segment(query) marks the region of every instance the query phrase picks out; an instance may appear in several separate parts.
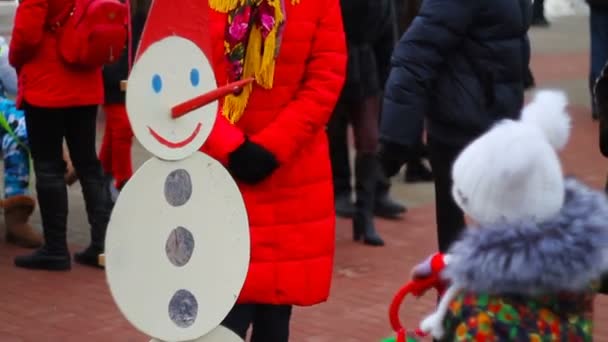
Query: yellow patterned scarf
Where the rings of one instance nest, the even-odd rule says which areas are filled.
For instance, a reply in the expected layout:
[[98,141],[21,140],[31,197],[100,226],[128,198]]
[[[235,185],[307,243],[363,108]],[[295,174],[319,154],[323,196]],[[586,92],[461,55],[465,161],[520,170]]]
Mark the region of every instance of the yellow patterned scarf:
[[[253,77],[258,85],[266,89],[272,89],[274,79],[275,61],[279,51],[282,33],[285,21],[285,15],[284,0],[209,0],[210,7],[219,12],[228,14],[228,22],[226,27],[224,44],[225,54],[228,64],[228,81],[232,82],[247,78]],[[236,123],[244,113],[253,85],[246,85],[240,94],[229,95],[225,98],[222,113],[231,123]],[[292,4],[297,4],[300,0],[291,0]]]

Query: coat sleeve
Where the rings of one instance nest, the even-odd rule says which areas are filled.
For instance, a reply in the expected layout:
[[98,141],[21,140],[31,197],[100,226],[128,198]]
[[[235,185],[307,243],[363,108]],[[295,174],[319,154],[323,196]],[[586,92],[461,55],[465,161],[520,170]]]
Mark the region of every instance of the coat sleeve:
[[10,45],[9,54],[9,58],[10,64],[18,70],[36,51],[43,38],[44,28],[46,22],[47,12],[47,0],[21,0],[16,12]]
[[423,127],[423,117],[427,114],[429,94],[432,90],[432,84],[437,78],[448,55],[462,43],[473,20],[479,1],[475,0],[424,0],[421,5],[420,11],[405,34],[401,38],[391,58],[391,69],[385,90],[380,135],[382,140],[403,145],[409,145],[416,143]]
[[289,161],[296,152],[314,138],[320,131],[324,130],[340,94],[345,79],[347,54],[339,0],[327,0],[326,5],[318,8],[325,12],[317,24],[302,83],[287,106],[281,110],[276,119],[263,129],[251,137],[252,141],[261,145],[274,154],[278,161],[283,163]]

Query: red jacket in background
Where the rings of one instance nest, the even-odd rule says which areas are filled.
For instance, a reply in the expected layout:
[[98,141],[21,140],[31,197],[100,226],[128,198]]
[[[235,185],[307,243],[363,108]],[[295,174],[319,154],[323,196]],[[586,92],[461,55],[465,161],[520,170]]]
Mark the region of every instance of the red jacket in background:
[[21,0],[16,13],[9,51],[9,62],[17,69],[19,78],[18,105],[24,100],[33,106],[53,108],[89,105],[95,105],[103,102],[103,89],[101,68],[84,71],[70,68],[61,61],[58,54],[56,34],[47,29],[54,23],[64,20],[73,8],[74,0]]
[[[268,179],[255,186],[239,184],[249,216],[251,239],[251,262],[246,280],[238,301],[242,303],[313,305],[328,299],[332,275],[335,240],[335,217],[331,169],[325,128],[342,88],[346,70],[346,47],[340,8],[338,0],[301,0],[296,6],[285,0],[287,22],[275,71],[274,86],[270,91],[255,86],[243,117],[234,127],[223,116],[219,116],[214,128],[202,150],[225,164],[229,154],[243,142],[244,135],[272,152],[280,162],[280,166]],[[224,34],[227,21],[226,15],[210,10],[211,61],[219,85],[227,84],[227,66],[224,55]]]

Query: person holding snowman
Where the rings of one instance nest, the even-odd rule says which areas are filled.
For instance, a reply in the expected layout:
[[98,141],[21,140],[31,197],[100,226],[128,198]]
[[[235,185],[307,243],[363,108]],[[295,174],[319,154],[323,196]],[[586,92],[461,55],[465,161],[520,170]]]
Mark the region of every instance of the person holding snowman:
[[347,54],[339,0],[258,0],[254,1],[208,0],[210,59],[219,85],[253,77],[254,81],[239,93],[228,96],[221,101],[219,114],[212,132],[201,150],[224,164],[236,180],[242,193],[249,218],[251,241],[251,257],[248,273],[237,303],[222,324],[244,338],[252,325],[252,342],[283,342],[289,340],[289,324],[293,305],[308,306],[323,302],[329,297],[335,241],[335,218],[331,169],[325,128],[340,94],[345,79]]

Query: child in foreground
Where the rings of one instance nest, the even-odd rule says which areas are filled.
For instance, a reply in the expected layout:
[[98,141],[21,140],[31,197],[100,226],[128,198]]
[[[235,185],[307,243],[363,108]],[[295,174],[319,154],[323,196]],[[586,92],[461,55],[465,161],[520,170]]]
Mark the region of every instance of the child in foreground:
[[[608,270],[608,204],[604,193],[592,189],[575,179],[564,177],[557,153],[567,142],[570,126],[566,96],[559,92],[543,91],[537,94],[533,102],[525,108],[519,121],[504,120],[469,145],[456,160],[453,169],[453,195],[457,203],[474,222],[451,248],[445,258],[446,264],[440,274],[449,286],[436,311],[421,323],[421,330],[432,334],[435,339],[446,341],[591,341],[593,337],[592,303],[602,274]],[[430,276],[430,258],[413,269],[415,279]]]

